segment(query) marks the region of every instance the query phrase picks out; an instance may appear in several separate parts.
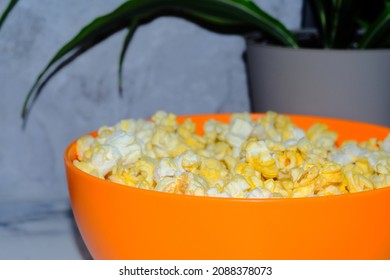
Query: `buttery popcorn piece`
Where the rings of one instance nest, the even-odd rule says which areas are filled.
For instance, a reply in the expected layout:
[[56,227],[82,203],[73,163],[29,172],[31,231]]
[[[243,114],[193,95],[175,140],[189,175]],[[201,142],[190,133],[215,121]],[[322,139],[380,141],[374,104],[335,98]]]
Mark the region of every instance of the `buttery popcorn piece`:
[[120,184],[150,190],[189,195],[256,199],[337,195],[390,187],[390,134],[383,140],[373,138],[364,142],[346,141],[339,146],[335,146],[337,135],[324,124],[315,124],[306,132],[294,125],[289,117],[270,112],[255,121],[248,113],[232,114],[229,124],[211,120],[207,121],[204,126],[204,135],[195,134],[196,126],[189,118],[179,125],[174,114],[159,110],[149,121],[128,119],[120,121],[112,127],[102,126],[95,137],[87,135],[78,139],[76,147],[77,157],[73,163],[79,169],[94,176]]

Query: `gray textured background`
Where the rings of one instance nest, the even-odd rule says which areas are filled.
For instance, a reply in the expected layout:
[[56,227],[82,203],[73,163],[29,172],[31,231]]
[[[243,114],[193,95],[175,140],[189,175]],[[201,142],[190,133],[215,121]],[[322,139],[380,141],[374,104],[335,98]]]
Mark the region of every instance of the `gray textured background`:
[[[245,69],[242,57],[245,46],[243,37],[214,34],[184,20],[176,18],[160,18],[138,29],[128,52],[124,68],[124,97],[120,99],[117,93],[116,75],[118,58],[125,33],[120,32],[81,57],[65,69],[50,82],[39,99],[31,114],[26,130],[22,131],[20,113],[23,100],[27,91],[38,73],[57,49],[73,36],[84,25],[97,16],[109,12],[123,1],[37,0],[21,0],[3,27],[0,34],[0,222],[18,216],[18,213],[40,211],[47,208],[67,208],[67,191],[62,158],[65,147],[75,138],[105,124],[112,124],[123,118],[134,117],[148,117],[159,108],[179,114],[243,111],[249,110]],[[297,29],[300,23],[301,0],[262,0],[257,3],[287,24],[288,28]],[[9,0],[0,0],[1,11]]]

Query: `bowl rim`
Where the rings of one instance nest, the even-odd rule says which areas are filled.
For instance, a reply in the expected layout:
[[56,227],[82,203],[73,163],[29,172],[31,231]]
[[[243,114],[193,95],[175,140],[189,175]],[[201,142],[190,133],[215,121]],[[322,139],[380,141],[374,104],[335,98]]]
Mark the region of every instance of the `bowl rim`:
[[[260,203],[258,202],[276,203],[281,201],[285,201],[289,203],[294,202],[309,201],[326,200],[330,201],[334,200],[352,198],[360,198],[361,196],[390,194],[390,186],[378,189],[345,194],[321,196],[305,197],[269,198],[246,198],[224,197],[200,196],[182,194],[178,194],[138,188],[133,186],[129,186],[105,180],[87,173],[77,168],[73,163],[76,153],[76,142],[81,136],[71,142],[66,148],[64,154],[64,161],[66,170],[77,175],[78,176],[87,180],[91,180],[99,185],[103,184],[105,187],[116,188],[126,191],[133,192],[140,192],[140,194],[165,197],[166,198],[177,199],[181,199],[217,201],[230,201],[236,203]],[[351,123],[367,125],[382,129],[386,129],[390,134],[390,128],[374,124],[342,119],[326,117],[302,115],[290,114],[282,114],[285,116],[305,119],[313,121],[320,121],[325,123],[328,121],[345,123],[345,125]],[[223,118],[231,115],[233,113],[223,113],[221,114],[204,114],[182,115],[178,115],[179,122],[192,117],[212,118],[217,116]],[[264,113],[249,113],[255,119],[265,115]],[[97,131],[96,130],[84,135],[96,135]],[[68,183],[68,188],[70,187]]]

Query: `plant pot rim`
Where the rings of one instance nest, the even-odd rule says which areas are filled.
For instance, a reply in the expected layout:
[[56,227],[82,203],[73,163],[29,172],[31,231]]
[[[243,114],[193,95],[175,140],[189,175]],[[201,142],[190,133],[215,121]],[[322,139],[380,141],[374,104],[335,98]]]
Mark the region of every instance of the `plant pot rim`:
[[[246,46],[251,47],[268,49],[277,50],[290,50],[294,52],[333,53],[386,53],[386,54],[390,53],[390,48],[382,48],[360,49],[354,48],[336,49],[317,47],[299,47],[297,48],[280,45],[275,44],[269,41],[259,33],[255,32],[256,33],[251,33],[245,36]],[[293,34],[297,35],[305,40],[316,37],[318,33],[316,30],[308,29],[302,30],[292,30]]]

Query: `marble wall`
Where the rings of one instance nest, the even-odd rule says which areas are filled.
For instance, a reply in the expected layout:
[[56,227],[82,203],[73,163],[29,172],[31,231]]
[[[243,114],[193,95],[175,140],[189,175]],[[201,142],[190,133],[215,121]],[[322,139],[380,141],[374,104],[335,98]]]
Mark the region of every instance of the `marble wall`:
[[[247,80],[242,56],[245,46],[243,38],[239,36],[215,34],[180,18],[160,18],[138,29],[130,46],[124,66],[124,95],[121,99],[117,93],[117,62],[125,33],[120,32],[87,53],[67,67],[48,84],[32,111],[26,129],[22,130],[21,109],[26,93],[38,73],[58,48],[74,35],[84,25],[97,16],[112,10],[123,1],[117,0],[108,1],[102,0],[87,1],[71,0],[21,0],[4,25],[0,33],[0,222],[16,220],[27,212],[31,213],[68,208],[66,184],[62,158],[65,147],[75,138],[105,124],[112,124],[123,118],[136,117],[148,117],[159,108],[179,114],[248,111]],[[299,28],[302,0],[261,0],[256,2],[293,29]],[[9,0],[0,0],[1,11]]]

